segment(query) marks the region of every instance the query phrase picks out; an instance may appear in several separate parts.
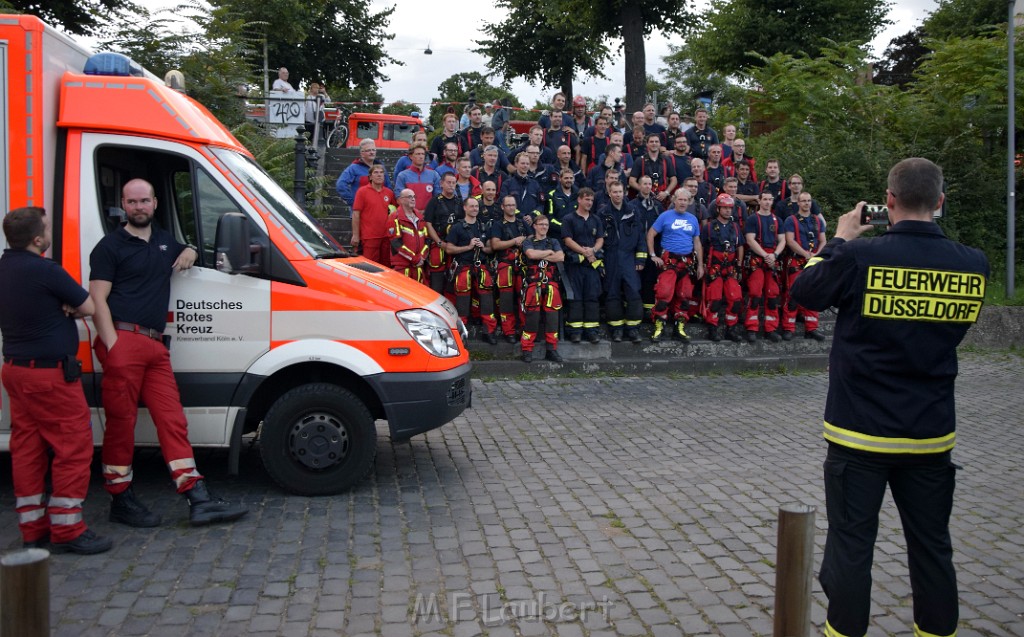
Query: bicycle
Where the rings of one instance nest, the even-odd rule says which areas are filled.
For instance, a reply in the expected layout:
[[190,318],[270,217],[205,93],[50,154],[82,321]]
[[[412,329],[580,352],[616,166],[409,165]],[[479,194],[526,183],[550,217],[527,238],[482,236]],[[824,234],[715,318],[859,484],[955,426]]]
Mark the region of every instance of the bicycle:
[[324,116],[323,123],[331,129],[327,136],[326,142],[327,148],[344,148],[348,138],[349,132],[347,123],[349,112],[343,106],[338,106],[329,110],[324,108]]

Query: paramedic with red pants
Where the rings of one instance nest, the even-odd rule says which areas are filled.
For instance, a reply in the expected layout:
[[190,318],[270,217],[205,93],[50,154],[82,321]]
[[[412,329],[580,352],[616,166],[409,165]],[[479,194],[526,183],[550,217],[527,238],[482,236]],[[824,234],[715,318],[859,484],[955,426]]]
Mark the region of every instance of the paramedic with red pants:
[[781,340],[778,333],[780,294],[778,275],[781,254],[785,249],[785,241],[781,226],[776,216],[771,212],[774,197],[770,191],[765,190],[758,196],[759,207],[755,214],[748,215],[744,230],[746,244],[750,251],[747,279],[748,303],[745,325],[748,341],[754,343],[760,328],[760,314],[763,306],[764,316],[764,330],[768,338],[775,343]]
[[742,291],[738,280],[744,253],[743,237],[739,224],[732,218],[736,202],[729,194],[723,193],[716,198],[716,217],[705,222],[702,229],[701,238],[705,252],[707,265],[704,298],[706,302],[704,318],[708,326],[708,338],[713,341],[720,341],[722,337],[719,327],[720,315],[724,311],[726,325],[725,337],[737,342],[742,339],[737,326],[742,308]]
[[562,306],[561,294],[556,277],[558,263],[564,262],[564,254],[558,241],[547,236],[550,225],[549,219],[543,215],[537,215],[532,226],[535,235],[526,239],[522,245],[526,266],[526,278],[524,286],[523,304],[525,311],[525,319],[521,340],[522,360],[527,363],[532,362],[534,349],[543,324],[543,337],[546,345],[545,360],[560,363],[564,361],[557,350],[560,317],[559,312]]
[[[647,233],[648,250],[654,265],[661,269],[655,287],[655,305],[652,311],[655,327],[651,340],[658,340],[661,336],[670,313],[676,322],[676,333],[681,340],[690,341],[685,332],[686,310],[693,295],[696,281],[702,278],[704,273],[703,252],[699,237],[699,223],[694,215],[686,211],[693,198],[689,190],[682,188],[676,190],[673,196],[673,207],[659,215]],[[657,257],[654,252],[654,240],[659,233],[661,237],[662,254]]]
[[[958,370],[956,348],[981,310],[989,267],[984,253],[947,239],[931,217],[943,202],[941,169],[927,159],[913,158],[898,163],[889,171],[886,203],[892,228],[879,238],[858,239],[869,226],[861,225],[862,202],[838,220],[835,237],[809,263],[790,291],[799,305],[819,311],[832,306],[839,308],[829,363],[829,385],[824,417],[824,438],[829,442],[824,472],[828,530],[819,578],[829,602],[824,632],[827,637],[864,637],[870,618],[872,556],[879,524],[879,514],[887,483],[902,520],[908,555],[915,637],[953,637],[958,627],[958,596],[949,528],[956,472],[950,453],[956,443],[954,386]],[[902,294],[917,303],[894,303]]]
[[98,333],[93,345],[103,369],[101,385],[105,424],[101,463],[107,491],[112,495],[110,521],[137,527],[153,527],[161,524],[161,516],[152,512],[137,499],[132,488],[134,436],[140,399],[148,409],[156,427],[160,447],[177,490],[189,501],[189,522],[195,526],[237,519],[248,510],[211,495],[201,474],[197,470],[187,432],[188,426],[163,338],[169,303],[171,274],[191,268],[199,255],[194,247],[179,244],[170,233],[153,224],[157,201],[152,184],[136,178],[123,185],[122,204],[128,223],[102,238],[90,255],[90,295],[96,305],[94,320]]
[[415,209],[416,196],[412,189],[404,189],[398,197],[399,208],[389,215],[387,231],[390,242],[390,262],[393,269],[420,283],[425,283],[424,266],[429,251],[427,226],[422,216]]
[[[813,199],[809,192],[801,192],[798,196],[798,213],[786,218],[784,224],[786,243],[789,250],[789,257],[786,261],[787,290],[791,289],[794,282],[802,271],[808,260],[821,252],[825,244],[825,222],[817,215],[812,213]],[[788,292],[782,307],[782,340],[792,340],[796,327],[797,314],[802,314],[804,319],[805,338],[824,342],[825,338],[817,331],[819,323],[819,313],[805,308],[797,304]]]
[[[100,553],[111,549],[112,540],[95,535],[83,521],[82,506],[88,490],[93,447],[90,414],[80,380],[80,368],[76,359],[78,340],[75,318],[91,315],[95,306],[84,289],[55,262],[42,256],[52,243],[50,225],[43,208],[27,207],[11,211],[3,218],[3,230],[9,246],[0,258],[0,331],[3,337],[2,380],[9,396],[11,423],[10,446],[15,504],[20,532],[26,548],[46,548],[50,540],[53,552]],[[52,454],[52,494],[47,502],[45,484]]]

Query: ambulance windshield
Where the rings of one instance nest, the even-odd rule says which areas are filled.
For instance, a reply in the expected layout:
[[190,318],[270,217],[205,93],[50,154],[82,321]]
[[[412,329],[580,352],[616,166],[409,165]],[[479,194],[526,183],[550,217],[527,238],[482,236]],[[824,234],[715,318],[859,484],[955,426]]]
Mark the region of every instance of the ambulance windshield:
[[283,225],[285,231],[292,235],[298,244],[305,246],[313,257],[318,258],[338,256],[341,246],[321,228],[319,224],[304,212],[295,202],[267,173],[248,157],[227,149],[213,149],[216,155],[240,181],[242,185],[251,191]]

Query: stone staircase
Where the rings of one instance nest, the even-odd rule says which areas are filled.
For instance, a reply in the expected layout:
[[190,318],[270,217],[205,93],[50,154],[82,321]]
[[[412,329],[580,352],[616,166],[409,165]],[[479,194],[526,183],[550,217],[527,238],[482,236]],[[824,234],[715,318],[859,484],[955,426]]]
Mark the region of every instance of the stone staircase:
[[[351,234],[351,211],[347,203],[339,197],[333,185],[342,172],[355,160],[359,157],[358,148],[345,148],[343,149],[328,149],[322,156],[318,166],[318,174],[327,176],[331,185],[323,201],[330,207],[330,213],[328,217],[321,219],[321,222],[332,235],[345,246],[349,245]],[[385,149],[378,149],[377,158],[383,162],[387,170],[388,178],[391,178],[396,161],[404,155],[406,151]]]
[[543,344],[536,345],[534,363],[527,365],[518,359],[521,352],[518,343],[510,344],[500,337],[497,345],[489,345],[480,339],[480,326],[469,327],[470,335],[467,345],[478,377],[505,377],[533,373],[561,376],[566,373],[629,375],[656,373],[700,374],[719,373],[769,373],[799,370],[820,370],[827,367],[835,316],[831,311],[821,312],[819,331],[828,338],[822,342],[803,338],[803,325],[799,322],[793,340],[775,343],[760,337],[755,343],[724,341],[714,342],[707,339],[707,326],[699,321],[692,321],[685,326],[691,342],[686,343],[666,337],[658,342],[650,341],[653,325],[644,322],[640,329],[643,340],[636,344],[628,342],[612,343],[604,333],[599,344],[560,342],[558,348],[565,362],[558,364],[543,361]]

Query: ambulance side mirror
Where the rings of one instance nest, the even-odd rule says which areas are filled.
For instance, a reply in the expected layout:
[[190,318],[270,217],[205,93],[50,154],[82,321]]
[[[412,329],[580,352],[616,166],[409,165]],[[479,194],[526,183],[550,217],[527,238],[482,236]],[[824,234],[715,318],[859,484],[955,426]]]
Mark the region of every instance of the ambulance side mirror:
[[260,273],[262,269],[262,246],[252,241],[251,222],[243,213],[225,213],[218,222],[215,241],[216,249],[216,270],[230,274],[247,273]]

